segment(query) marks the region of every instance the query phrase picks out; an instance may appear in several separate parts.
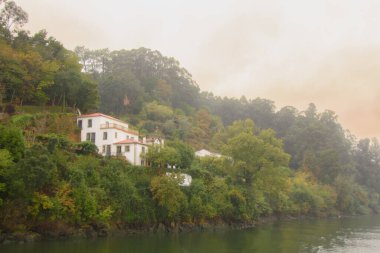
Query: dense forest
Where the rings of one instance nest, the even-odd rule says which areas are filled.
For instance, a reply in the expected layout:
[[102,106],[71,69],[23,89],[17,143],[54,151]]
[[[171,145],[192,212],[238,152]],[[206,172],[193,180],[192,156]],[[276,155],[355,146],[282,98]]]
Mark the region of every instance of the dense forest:
[[[107,49],[90,50],[82,46],[70,51],[43,30],[34,34],[22,29],[29,16],[12,1],[0,1],[0,198],[0,234],[35,232],[54,235],[70,235],[79,230],[106,231],[111,228],[157,228],[164,224],[167,228],[223,222],[230,223],[247,223],[268,216],[331,216],[380,212],[380,145],[376,139],[357,139],[340,125],[334,111],[319,112],[313,102],[302,112],[291,106],[276,109],[274,101],[260,98],[255,99],[219,97],[207,92],[202,92],[188,71],[176,59],[164,56],[159,52],[145,48],[111,51]],[[78,143],[79,129],[74,125],[77,109],[83,112],[99,111],[125,119],[143,134],[153,134],[169,140],[163,149],[149,149],[147,157],[151,162],[151,167],[135,167],[118,158],[105,158],[97,155],[96,147],[90,143]],[[195,158],[194,150],[205,148],[224,154],[221,158]],[[178,171],[192,175],[193,181],[190,187],[179,187],[180,176],[175,176]],[[179,169],[165,169],[167,163],[179,165]],[[164,174],[169,170],[173,177]]]

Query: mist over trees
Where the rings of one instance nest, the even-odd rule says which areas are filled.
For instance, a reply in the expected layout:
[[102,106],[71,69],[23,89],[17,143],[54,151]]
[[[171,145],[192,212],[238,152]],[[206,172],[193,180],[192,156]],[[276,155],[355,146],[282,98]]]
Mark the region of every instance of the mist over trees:
[[[135,122],[142,131],[153,132],[170,139],[181,139],[195,148],[207,148],[231,155],[232,149],[225,148],[226,142],[233,134],[230,128],[239,122],[243,122],[247,119],[253,120],[254,134],[270,128],[270,140],[281,139],[281,147],[289,155],[289,163],[285,162],[282,166],[291,168],[301,180],[306,180],[305,184],[300,183],[298,191],[313,181],[318,182],[316,188],[320,187],[328,194],[334,192],[330,197],[335,200],[339,207],[356,212],[363,209],[366,203],[378,202],[378,190],[375,182],[379,179],[380,165],[376,156],[380,154],[377,139],[358,140],[339,124],[337,115],[331,110],[320,112],[312,102],[303,112],[291,106],[286,106],[276,111],[275,102],[262,98],[248,99],[242,95],[241,99],[215,96],[209,92],[201,92],[195,82],[191,80],[191,75],[178,64],[174,59],[163,56],[158,52],[143,48],[132,50],[110,51],[106,49],[91,51],[81,47],[75,51],[86,51],[86,59],[90,64],[87,70],[98,81],[101,98],[100,108],[103,112],[124,116]],[[234,141],[232,147],[237,149],[235,155],[242,154],[247,160],[258,148],[254,146],[239,147],[249,140],[248,135]],[[108,89],[119,90],[120,84],[126,91],[119,95],[119,100],[109,99],[106,94]],[[109,73],[125,79],[114,85],[111,78],[105,78]],[[253,166],[265,154],[261,154],[247,163]],[[108,106],[112,104],[117,108],[124,107],[124,111],[112,111]],[[237,130],[235,134],[248,131],[246,126]],[[133,93],[137,99],[130,102],[129,98]],[[324,184],[332,187],[323,189]],[[275,159],[273,150],[271,160]],[[249,176],[243,180],[249,182]],[[187,103],[178,103],[177,96],[180,101]],[[247,167],[245,173],[249,173]]]
[[78,63],[78,59],[74,52],[65,49],[61,43],[52,37],[48,36],[46,31],[42,30],[33,35],[29,32],[21,29],[28,19],[28,15],[18,6],[12,1],[4,1],[1,3],[0,22],[1,27],[0,34],[0,64],[1,68],[0,83],[0,87],[2,91],[2,102],[18,105],[56,105],[73,107],[77,107],[85,111],[96,108],[98,98],[98,94],[95,82],[86,74],[82,72],[82,66]]
[[[112,51],[107,49],[90,50],[82,46],[70,51],[43,30],[32,35],[21,28],[28,20],[27,14],[12,1],[0,1],[0,110],[11,115],[0,125],[0,228],[11,232],[21,226],[40,231],[60,222],[74,226],[97,224],[101,226],[126,224],[130,226],[144,226],[165,222],[199,222],[220,220],[233,221],[251,221],[267,215],[306,215],[323,216],[343,214],[362,214],[380,211],[380,145],[376,139],[358,140],[340,125],[337,114],[329,110],[320,112],[312,102],[303,112],[291,106],[276,109],[274,102],[263,98],[236,98],[220,97],[201,90],[188,71],[174,58],[164,56],[158,51],[145,48]],[[143,135],[153,135],[167,140],[164,148],[151,148],[146,156],[152,165],[148,168],[134,167],[124,161],[96,156],[96,147],[90,143],[76,144],[78,131],[74,123],[76,114],[43,113],[25,114],[10,110],[13,106],[19,108],[30,106],[73,108],[86,112],[98,111],[119,117],[127,121]],[[167,163],[175,164],[180,168],[176,171],[191,174],[194,180],[189,188],[180,187],[178,178],[165,175]],[[221,158],[194,158],[194,150],[205,148],[224,154]]]

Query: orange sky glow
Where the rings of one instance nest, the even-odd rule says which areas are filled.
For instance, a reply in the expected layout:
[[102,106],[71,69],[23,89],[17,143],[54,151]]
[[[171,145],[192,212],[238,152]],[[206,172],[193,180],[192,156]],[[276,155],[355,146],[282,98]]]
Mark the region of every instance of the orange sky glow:
[[81,44],[91,49],[108,48],[112,50],[145,47],[158,50],[165,55],[174,57],[192,74],[202,90],[213,92],[215,95],[253,98],[260,97],[276,101],[277,110],[286,105],[292,105],[301,110],[305,109],[310,102],[314,102],[319,110],[331,109],[337,113],[343,126],[359,137],[380,137],[380,28],[380,1],[372,0],[324,0],[314,1],[292,0],[228,0],[212,1],[148,0],[132,1],[111,0],[107,1],[93,0],[73,1],[31,0],[15,0],[29,15],[29,22],[26,27],[33,32],[43,29],[63,43],[65,47],[72,49]]

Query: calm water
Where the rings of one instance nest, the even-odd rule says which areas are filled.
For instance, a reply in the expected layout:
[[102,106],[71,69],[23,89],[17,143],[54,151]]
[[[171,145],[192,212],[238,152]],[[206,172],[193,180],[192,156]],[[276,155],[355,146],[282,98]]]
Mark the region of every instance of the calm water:
[[0,253],[17,253],[21,252],[42,253],[111,253],[132,252],[145,253],[149,252],[166,253],[186,253],[191,252],[200,253],[261,252],[356,252],[380,252],[380,215],[368,216],[349,218],[318,220],[286,221],[263,225],[256,228],[242,231],[233,230],[213,232],[194,232],[175,235],[137,235],[120,238],[112,238],[93,240],[76,240],[41,242],[25,244],[16,244],[0,245]]

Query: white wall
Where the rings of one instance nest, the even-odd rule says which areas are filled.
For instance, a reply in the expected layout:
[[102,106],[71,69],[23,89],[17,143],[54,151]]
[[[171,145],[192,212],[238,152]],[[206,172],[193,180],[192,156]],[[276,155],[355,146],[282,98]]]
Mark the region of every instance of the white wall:
[[[145,159],[141,158],[141,155],[144,154],[143,151],[143,149],[145,149],[145,153],[148,152],[148,146],[140,143],[131,143],[127,144],[114,144],[113,147],[116,153],[117,147],[118,146],[122,147],[121,148],[121,155],[123,155],[131,164],[136,165],[141,165],[141,161],[144,160],[144,166],[145,164]],[[129,152],[126,152],[125,149],[126,146],[129,146]]]
[[[95,144],[98,148],[100,154],[106,155],[106,152],[103,153],[103,146],[111,145],[111,155],[116,155],[116,146],[113,145],[114,143],[122,141],[128,138],[133,138],[134,140],[138,140],[138,135],[133,133],[126,132],[125,130],[115,129],[113,124],[128,129],[128,124],[102,116],[97,116],[89,117],[86,116],[82,117],[78,117],[77,124],[82,119],[81,141],[86,141],[87,133],[95,133]],[[104,132],[107,132],[107,139],[104,141],[103,137]],[[92,119],[92,127],[88,127],[88,121]],[[109,126],[108,128],[104,128],[108,122]]]
[[[107,151],[107,146],[110,146],[111,155],[116,156],[117,154],[117,147],[120,146],[121,147],[121,151],[120,155],[124,156],[131,164],[136,165],[141,165],[142,160],[141,155],[145,148],[145,153],[148,152],[148,146],[142,143],[139,143],[139,136],[135,133],[131,133],[128,129],[128,124],[101,115],[97,116],[87,116],[85,115],[77,118],[77,125],[80,119],[82,120],[81,141],[86,141],[87,133],[95,133],[95,145],[99,148],[99,153],[105,156]],[[123,141],[127,139],[136,141],[135,142],[123,144],[115,144]],[[92,127],[88,127],[88,120],[92,120]],[[105,132],[107,132],[107,140],[102,139]],[[129,152],[124,151],[126,146],[129,146]],[[116,129],[121,127],[124,127],[124,129]],[[106,124],[106,123],[108,122],[108,128]],[[114,127],[117,125],[117,128]]]

